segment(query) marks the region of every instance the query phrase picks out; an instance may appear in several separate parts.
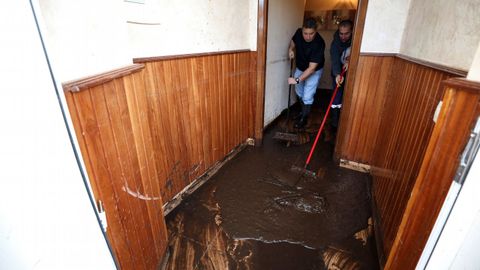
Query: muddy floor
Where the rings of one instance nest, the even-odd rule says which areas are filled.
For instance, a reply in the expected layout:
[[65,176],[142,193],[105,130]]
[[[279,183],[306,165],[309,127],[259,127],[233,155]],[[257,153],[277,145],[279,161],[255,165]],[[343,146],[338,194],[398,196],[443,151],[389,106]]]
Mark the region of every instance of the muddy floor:
[[[322,134],[309,167],[318,176],[314,178],[290,171],[291,165],[303,166],[324,114],[320,108],[327,106],[320,101],[315,107],[307,128],[301,132],[303,144],[294,144],[287,146],[286,142],[272,139],[277,131],[293,131],[292,122],[281,119],[266,131],[262,147],[247,147],[221,169],[206,183],[166,217],[169,234],[169,257],[161,267],[167,269],[379,269],[375,253],[368,187],[369,180],[368,175],[338,167],[333,161],[333,140],[327,141],[331,134]],[[290,114],[295,116],[295,108]]]

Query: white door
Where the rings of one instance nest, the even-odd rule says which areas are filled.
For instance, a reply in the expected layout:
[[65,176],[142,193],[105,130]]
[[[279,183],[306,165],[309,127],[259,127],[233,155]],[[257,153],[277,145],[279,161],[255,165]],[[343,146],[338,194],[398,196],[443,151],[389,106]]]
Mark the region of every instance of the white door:
[[2,62],[0,69],[0,168],[0,269],[115,269],[115,264],[97,219],[78,165],[64,120],[55,85],[52,79],[29,1],[8,1],[3,3],[0,9],[0,58]]

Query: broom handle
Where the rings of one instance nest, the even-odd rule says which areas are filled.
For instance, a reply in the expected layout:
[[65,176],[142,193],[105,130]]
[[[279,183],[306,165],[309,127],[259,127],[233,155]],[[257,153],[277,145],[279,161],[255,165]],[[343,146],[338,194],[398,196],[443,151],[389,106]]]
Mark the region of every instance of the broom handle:
[[[319,138],[324,126],[331,107],[333,103],[335,97],[341,84],[339,83],[338,83],[333,93],[328,107],[320,127],[317,133],[316,137],[309,154],[305,164],[304,168],[307,168],[308,164],[309,164],[314,151]],[[341,78],[343,78],[346,71],[346,69],[342,69],[341,75],[340,73]]]
[[[287,122],[289,119],[290,109],[291,97],[291,93],[292,85],[289,85],[288,97],[287,112]],[[294,63],[293,59],[294,58],[290,59],[290,77],[293,77],[294,71],[293,72],[294,67]]]

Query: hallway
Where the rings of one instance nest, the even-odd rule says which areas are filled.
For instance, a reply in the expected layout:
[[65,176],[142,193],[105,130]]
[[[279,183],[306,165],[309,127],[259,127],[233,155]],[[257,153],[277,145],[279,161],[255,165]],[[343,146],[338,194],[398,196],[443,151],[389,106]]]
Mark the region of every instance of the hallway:
[[315,179],[293,173],[289,170],[292,164],[302,166],[323,116],[317,105],[307,129],[310,133],[311,141],[306,144],[287,147],[285,143],[271,139],[276,131],[283,131],[282,120],[278,121],[266,131],[262,147],[247,147],[223,167],[206,183],[167,216],[167,224],[169,235],[169,252],[168,261],[163,264],[163,269],[378,269],[371,217],[371,204],[368,191],[369,179],[367,175],[336,166],[332,160],[333,144],[324,141],[322,135],[309,168],[318,172],[318,178]]

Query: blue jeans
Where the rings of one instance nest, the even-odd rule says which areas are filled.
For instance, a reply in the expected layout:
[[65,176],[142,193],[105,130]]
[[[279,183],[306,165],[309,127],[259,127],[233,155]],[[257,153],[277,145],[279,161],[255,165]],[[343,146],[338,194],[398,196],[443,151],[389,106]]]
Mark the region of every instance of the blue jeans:
[[[316,92],[317,87],[323,71],[323,67],[322,69],[316,71],[312,74],[305,80],[296,85],[296,93],[302,100],[305,105],[309,105],[313,104],[314,98],[314,96]],[[297,68],[295,69],[294,78],[298,78],[303,72]]]

